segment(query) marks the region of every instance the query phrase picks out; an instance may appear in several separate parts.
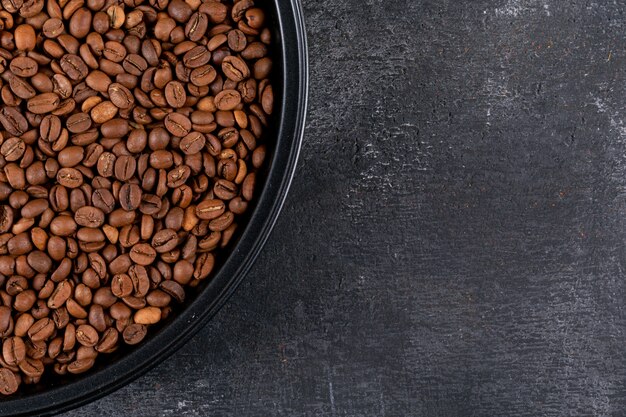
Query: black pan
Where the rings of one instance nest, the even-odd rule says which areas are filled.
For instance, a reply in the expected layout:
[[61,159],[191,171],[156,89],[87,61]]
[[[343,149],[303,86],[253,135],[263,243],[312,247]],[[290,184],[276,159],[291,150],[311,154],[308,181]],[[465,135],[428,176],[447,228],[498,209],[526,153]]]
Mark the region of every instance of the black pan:
[[267,141],[271,157],[263,176],[263,186],[258,194],[257,202],[236,242],[221,256],[223,260],[213,277],[193,294],[188,294],[187,304],[157,329],[152,329],[144,342],[132,349],[122,350],[112,355],[104,355],[93,370],[81,376],[73,376],[62,379],[53,374],[36,386],[22,386],[21,392],[13,396],[0,399],[0,415],[48,415],[63,412],[95,400],[123,386],[146,372],[177,350],[210,320],[238,286],[252,265],[269,235],[283,204],[294,173],[302,139],[307,101],[308,69],[306,37],[301,9],[298,0],[258,0],[257,4],[264,6],[270,13],[271,24],[274,29],[274,85],[276,110],[272,122],[274,129],[268,132]]

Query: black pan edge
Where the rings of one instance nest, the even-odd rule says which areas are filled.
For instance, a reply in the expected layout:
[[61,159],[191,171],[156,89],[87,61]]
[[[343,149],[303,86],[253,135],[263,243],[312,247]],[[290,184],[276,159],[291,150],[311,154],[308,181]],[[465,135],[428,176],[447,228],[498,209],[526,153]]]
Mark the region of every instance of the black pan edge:
[[166,326],[143,344],[112,364],[69,383],[36,394],[0,399],[0,416],[20,416],[51,415],[70,410],[98,399],[118,389],[147,372],[181,347],[215,315],[237,288],[256,259],[269,236],[286,198],[296,167],[302,141],[306,114],[308,87],[308,58],[306,36],[303,16],[299,0],[273,0],[276,10],[275,23],[279,24],[280,39],[279,44],[282,63],[282,103],[276,144],[270,169],[255,209],[239,241],[220,270],[203,291]]

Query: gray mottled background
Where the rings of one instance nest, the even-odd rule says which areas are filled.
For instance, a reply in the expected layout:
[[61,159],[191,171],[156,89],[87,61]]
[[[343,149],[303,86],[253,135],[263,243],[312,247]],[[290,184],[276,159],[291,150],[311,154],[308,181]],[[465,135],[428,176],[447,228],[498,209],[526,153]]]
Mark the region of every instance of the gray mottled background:
[[505,416],[620,416],[626,408],[625,228],[626,224],[626,1],[540,0],[304,0],[311,59],[310,109],[301,162],[287,205],[269,242],[246,282],[210,325],[177,354],[126,388],[65,416]]

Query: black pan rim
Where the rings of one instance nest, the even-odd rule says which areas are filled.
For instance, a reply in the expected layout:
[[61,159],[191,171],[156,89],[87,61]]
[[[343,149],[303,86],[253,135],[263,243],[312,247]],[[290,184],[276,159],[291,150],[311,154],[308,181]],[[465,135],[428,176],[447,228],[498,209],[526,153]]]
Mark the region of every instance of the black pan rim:
[[205,289],[166,326],[150,339],[114,363],[69,383],[30,395],[0,399],[0,416],[52,415],[73,409],[98,399],[120,388],[147,372],[184,345],[195,334],[218,312],[245,277],[268,238],[285,201],[295,171],[303,137],[308,97],[308,53],[304,20],[299,0],[273,0],[277,12],[276,17],[280,35],[280,52],[283,70],[282,79],[282,108],[278,120],[277,141],[271,165],[255,209],[239,241],[219,271]]

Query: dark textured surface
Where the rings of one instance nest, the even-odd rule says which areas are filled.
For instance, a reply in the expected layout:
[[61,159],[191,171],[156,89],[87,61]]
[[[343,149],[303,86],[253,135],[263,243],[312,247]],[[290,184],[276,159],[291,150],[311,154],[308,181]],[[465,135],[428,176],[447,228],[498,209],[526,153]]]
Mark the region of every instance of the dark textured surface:
[[625,228],[626,224],[626,96],[625,2],[541,0],[304,0],[311,59],[310,113],[300,166],[280,222],[246,282],[207,328],[178,353],[130,386],[65,416],[500,416],[623,415],[626,404]]

